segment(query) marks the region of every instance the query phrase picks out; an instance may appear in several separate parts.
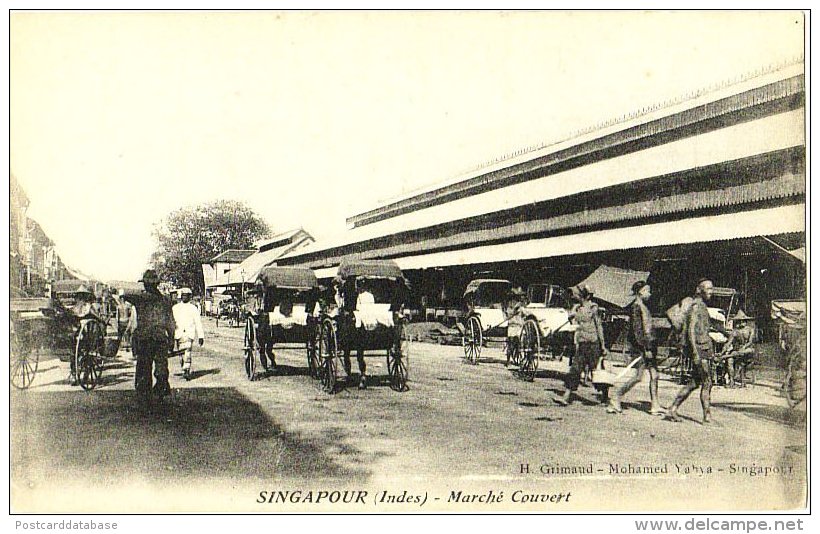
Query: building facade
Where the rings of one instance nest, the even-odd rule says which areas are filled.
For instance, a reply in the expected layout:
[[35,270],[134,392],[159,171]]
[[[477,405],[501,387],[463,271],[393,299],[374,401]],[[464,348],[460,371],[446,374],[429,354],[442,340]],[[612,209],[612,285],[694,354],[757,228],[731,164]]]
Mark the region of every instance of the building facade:
[[13,295],[24,296],[24,295],[35,296],[43,295],[47,291],[49,282],[56,280],[75,279],[76,277],[65,265],[57,252],[55,244],[36,221],[28,216],[30,201],[23,188],[12,173],[10,173],[10,224],[9,228],[10,262],[10,288]]
[[342,240],[317,243],[281,259],[279,264],[311,266],[321,278],[331,277],[342,258],[394,258],[413,283],[418,297],[456,303],[469,279],[483,273],[506,277],[523,286],[536,281],[573,286],[602,264],[650,272],[650,280],[657,288],[656,308],[663,309],[691,291],[700,276],[711,276],[717,285],[736,288],[744,293],[747,313],[766,316],[771,299],[805,297],[805,262],[792,252],[805,244],[805,89],[802,63],[774,68],[741,81],[701,93],[581,132],[573,138],[492,164],[462,178],[389,202],[348,219],[349,230]]

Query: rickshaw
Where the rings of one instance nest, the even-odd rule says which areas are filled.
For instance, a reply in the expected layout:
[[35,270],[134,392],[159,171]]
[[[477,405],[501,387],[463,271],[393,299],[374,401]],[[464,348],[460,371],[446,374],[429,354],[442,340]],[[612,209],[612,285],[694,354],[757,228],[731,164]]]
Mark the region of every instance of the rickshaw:
[[[713,287],[712,296],[706,307],[710,318],[710,330],[709,335],[712,341],[715,354],[720,354],[733,327],[733,320],[740,309],[743,294],[735,289],[723,287]],[[692,297],[686,297],[667,310],[665,314],[671,328],[668,338],[665,343],[669,351],[669,358],[672,364],[665,368],[671,375],[677,377],[681,383],[686,383],[691,375],[692,363],[686,352],[683,348],[685,344],[685,320],[693,301]],[[713,374],[718,366],[713,365]]]
[[216,326],[219,327],[220,318],[227,323],[227,327],[239,327],[243,323],[242,309],[237,296],[241,290],[230,289],[224,292],[228,299],[219,301],[216,317]]
[[24,390],[30,387],[35,377],[38,367],[40,355],[43,351],[49,348],[53,323],[52,319],[43,312],[51,307],[48,298],[12,298],[10,302],[10,382],[13,387]]
[[528,380],[533,380],[538,366],[538,359],[543,358],[553,360],[559,360],[566,356],[570,356],[574,348],[574,333],[577,327],[570,322],[571,301],[568,292],[560,286],[540,283],[530,285],[527,290],[527,305],[519,312],[523,319],[517,344],[519,348],[518,355],[519,375]]
[[786,373],[782,386],[782,391],[790,408],[795,408],[806,400],[808,379],[807,366],[807,326],[806,301],[789,301],[781,300],[771,302],[771,317],[778,322],[779,338],[779,345],[782,352],[785,357]]
[[[508,302],[512,293],[512,285],[510,281],[501,279],[475,279],[470,282],[465,289],[463,297],[467,310],[463,325],[461,325],[462,335],[462,343],[466,362],[477,365],[485,342],[485,338],[493,338],[497,340],[507,340],[507,324],[510,319],[505,312],[505,306]],[[513,350],[510,360],[518,360]]]
[[[715,351],[719,353],[719,350],[728,339],[726,334],[732,330],[734,318],[740,310],[743,297],[742,293],[732,288],[714,287],[711,298],[708,304],[708,310],[710,318],[710,324],[711,330],[710,335],[715,345]],[[753,319],[751,324],[755,326]]]
[[[343,261],[339,267],[335,281],[337,307],[330,313],[323,313],[321,318],[319,352],[321,388],[330,395],[337,391],[337,358],[342,354],[346,375],[350,377],[350,352],[355,349],[361,372],[363,370],[365,351],[386,353],[390,388],[398,392],[407,391],[409,348],[409,342],[403,339],[405,318],[402,313],[408,290],[407,283],[398,265],[393,260],[359,260],[355,261]],[[360,388],[365,381],[363,371],[360,375]],[[366,293],[361,289],[364,285],[367,289]]]
[[52,292],[55,306],[53,312],[57,326],[57,343],[64,342],[60,339],[71,333],[72,354],[71,356],[76,380],[83,389],[90,390],[95,388],[103,369],[105,360],[105,342],[109,317],[103,316],[103,323],[90,319],[77,317],[68,310],[77,303],[76,295],[84,286],[96,296],[100,296],[101,285],[91,282],[86,282],[75,280],[57,281],[52,284]]
[[[253,293],[257,299],[247,299],[244,341],[245,368],[248,379],[252,381],[257,378],[255,352],[272,350],[274,344],[299,344],[306,347],[306,353],[308,366],[311,377],[318,378],[319,360],[317,354],[317,329],[318,318],[314,315],[316,311],[319,284],[313,271],[308,268],[271,266],[263,269],[258,276]],[[266,321],[262,314],[267,314]]]

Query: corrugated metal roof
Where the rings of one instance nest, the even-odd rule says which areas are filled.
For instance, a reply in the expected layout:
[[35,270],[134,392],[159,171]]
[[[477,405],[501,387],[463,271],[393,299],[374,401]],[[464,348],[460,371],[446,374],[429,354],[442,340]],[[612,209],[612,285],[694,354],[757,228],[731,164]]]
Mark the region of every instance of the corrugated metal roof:
[[521,174],[522,169],[540,160],[541,165],[603,148],[608,145],[631,143],[639,138],[654,136],[672,129],[678,129],[687,124],[693,124],[728,113],[798,94],[804,92],[803,67],[801,63],[775,66],[770,71],[752,76],[739,83],[725,84],[721,87],[704,90],[672,106],[659,105],[649,113],[644,109],[625,117],[588,128],[567,139],[532,150],[515,153],[512,158],[481,166],[473,172],[444,184],[438,184],[385,203],[375,209],[350,217],[347,223],[358,225],[376,221],[386,216],[395,216],[408,209],[418,210],[421,205],[458,191],[466,192],[509,177],[510,171],[519,168],[511,174]]
[[219,254],[210,260],[211,263],[240,263],[253,254],[256,253],[256,250],[250,249],[229,249]]
[[[675,216],[722,208],[730,208],[763,202],[800,197],[805,194],[805,179],[803,175],[787,173],[770,180],[728,187],[718,190],[697,191],[672,195],[635,202],[627,202],[597,209],[587,209],[582,205],[580,210],[533,220],[518,220],[514,217],[503,218],[499,216],[486,224],[458,225],[456,233],[432,232],[428,235],[412,237],[408,235],[383,243],[376,243],[350,250],[339,250],[318,260],[309,260],[310,266],[337,264],[344,258],[371,259],[389,257],[397,258],[410,254],[432,253],[439,250],[474,246],[481,243],[520,240],[552,234],[579,232],[608,225],[621,224],[654,218]],[[534,205],[529,211],[535,213]]]
[[413,255],[395,259],[396,263],[404,270],[491,263],[508,260],[523,260],[574,255],[595,252],[717,241],[786,234],[805,231],[805,205],[788,205],[728,214],[704,216],[673,221],[600,230],[584,233],[582,239],[577,235],[566,235],[474,247],[456,250]]

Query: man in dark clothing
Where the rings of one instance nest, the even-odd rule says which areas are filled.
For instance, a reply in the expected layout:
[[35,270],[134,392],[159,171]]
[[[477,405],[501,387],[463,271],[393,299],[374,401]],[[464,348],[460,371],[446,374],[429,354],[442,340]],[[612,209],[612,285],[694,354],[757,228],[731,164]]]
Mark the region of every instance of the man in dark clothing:
[[275,355],[273,351],[274,340],[272,330],[270,323],[270,312],[274,311],[275,303],[275,288],[263,288],[260,290],[262,298],[258,313],[257,340],[260,362],[266,374],[272,369],[276,371]]
[[710,404],[710,399],[712,384],[712,375],[711,370],[714,353],[713,343],[710,334],[710,319],[706,303],[710,300],[714,284],[708,279],[703,279],[698,283],[696,295],[686,317],[684,335],[685,339],[684,346],[685,354],[692,360],[692,375],[688,383],[682,387],[669,409],[667,418],[677,423],[681,420],[677,413],[679,407],[694,390],[701,386],[701,401],[703,412],[703,423],[709,423],[711,419]]
[[175,327],[171,303],[158,289],[159,279],[155,271],[150,269],[145,272],[141,281],[145,287],[145,293],[139,295],[125,296],[136,307],[137,325],[132,335],[133,351],[136,357],[135,388],[142,403],[148,404],[152,396],[152,366],[156,382],[153,387],[153,396],[160,401],[170,393],[169,376],[167,357],[173,345]]
[[599,360],[607,354],[599,307],[592,299],[593,294],[588,286],[580,286],[575,294],[580,303],[573,308],[573,315],[577,328],[575,334],[575,344],[576,350],[568,373],[565,380],[565,391],[562,396],[553,398],[554,403],[565,406],[571,404],[573,394],[577,389],[580,383],[581,374],[585,368],[595,369]]
[[616,388],[607,411],[611,413],[621,413],[621,398],[637,384],[643,377],[644,369],[648,369],[650,377],[650,414],[655,415],[664,415],[664,412],[658,401],[658,367],[656,353],[655,338],[651,314],[646,304],[651,296],[651,287],[644,281],[637,281],[632,288],[632,292],[636,296],[631,308],[631,318],[629,328],[629,340],[633,358],[641,358],[636,367],[636,374],[621,386]]

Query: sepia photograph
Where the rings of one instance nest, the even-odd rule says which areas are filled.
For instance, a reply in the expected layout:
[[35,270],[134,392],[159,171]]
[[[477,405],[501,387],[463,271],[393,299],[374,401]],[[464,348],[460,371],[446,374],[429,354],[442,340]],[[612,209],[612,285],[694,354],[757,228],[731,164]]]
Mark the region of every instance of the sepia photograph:
[[801,513],[809,508],[807,61],[808,11],[303,11],[70,11],[21,9],[9,11],[9,505],[11,514],[300,513]]

